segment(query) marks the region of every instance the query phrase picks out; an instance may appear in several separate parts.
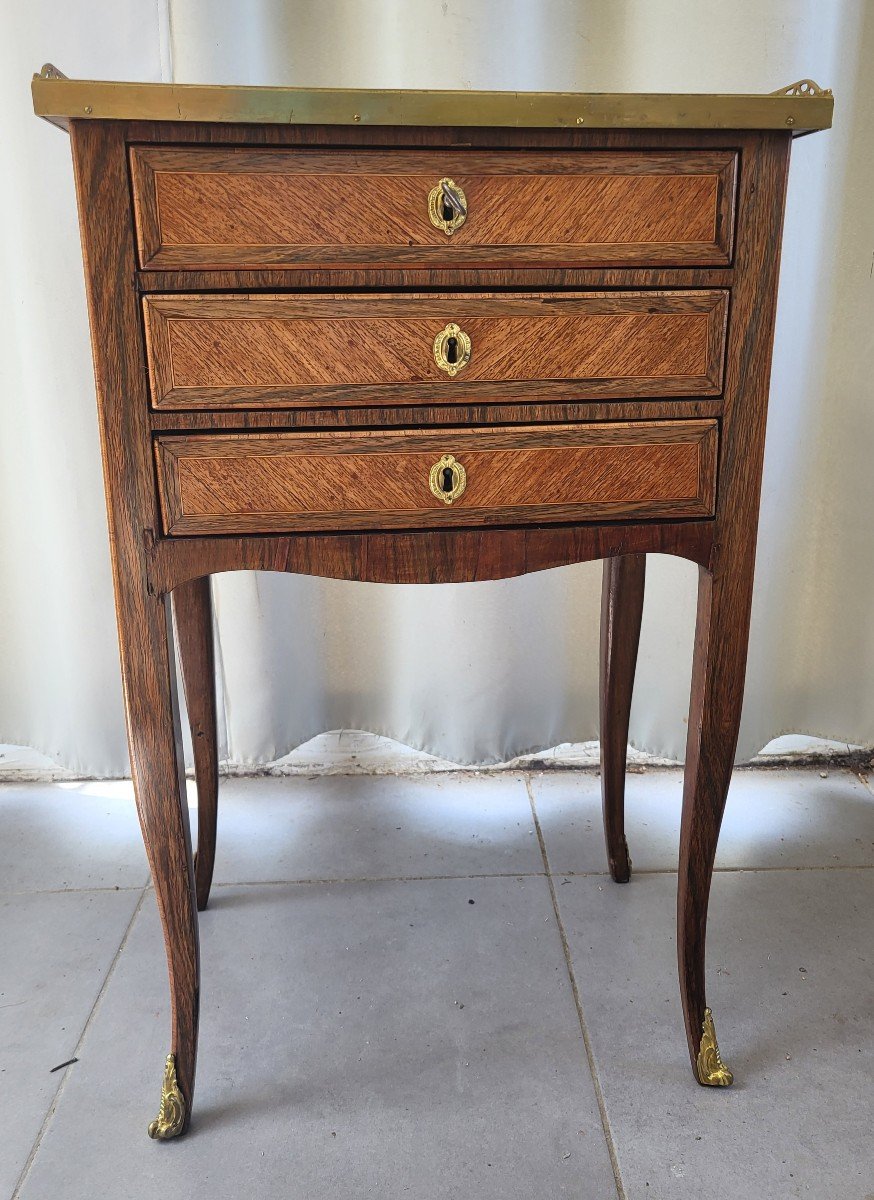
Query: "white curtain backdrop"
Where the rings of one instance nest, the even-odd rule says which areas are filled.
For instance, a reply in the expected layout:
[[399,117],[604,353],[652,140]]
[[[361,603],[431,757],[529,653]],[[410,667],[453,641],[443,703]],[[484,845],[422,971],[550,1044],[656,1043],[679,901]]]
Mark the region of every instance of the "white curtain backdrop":
[[[172,0],[170,9],[140,0],[4,1],[0,70],[2,138],[0,367],[3,414],[0,442],[0,741],[29,745],[82,773],[127,771],[89,347],[67,138],[31,116],[28,77],[47,59],[77,77],[315,86],[640,91],[767,91],[808,75],[836,91],[836,129],[796,142],[789,192],[746,705],[739,754],[746,758],[783,731],[874,744],[874,638],[872,550],[874,411],[874,87],[874,5],[861,0],[590,0]],[[597,737],[597,646],[600,565],[587,564],[508,581],[453,586],[395,587],[263,574],[230,574],[214,581],[227,754],[238,764],[269,762],[326,728],[366,728],[458,762],[496,762],[528,750]],[[633,745],[662,755],[683,757],[697,569],[678,560],[652,555],[631,730]],[[447,663],[455,684],[447,697]]]

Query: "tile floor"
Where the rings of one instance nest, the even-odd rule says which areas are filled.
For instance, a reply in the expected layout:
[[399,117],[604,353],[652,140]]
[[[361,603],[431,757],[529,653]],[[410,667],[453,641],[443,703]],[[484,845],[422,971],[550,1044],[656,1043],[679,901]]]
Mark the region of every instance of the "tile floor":
[[203,981],[201,1052],[195,1120],[185,1140],[156,1145],[144,1133],[157,1101],[169,1019],[163,945],[128,783],[6,784],[0,792],[0,1196],[24,1200],[260,1199],[505,1200],[549,1196],[582,1200],[688,1198],[874,1200],[874,796],[862,778],[833,768],[737,771],[725,823],[711,910],[709,985],[723,1052],[738,1080],[727,1092],[694,1086],[686,1058],[675,975],[673,926],[680,777],[677,770],[644,770],[629,775],[628,832],[636,873],[629,887],[617,887],[604,873],[597,776],[590,770],[228,779],[223,783],[215,897],[202,919]]

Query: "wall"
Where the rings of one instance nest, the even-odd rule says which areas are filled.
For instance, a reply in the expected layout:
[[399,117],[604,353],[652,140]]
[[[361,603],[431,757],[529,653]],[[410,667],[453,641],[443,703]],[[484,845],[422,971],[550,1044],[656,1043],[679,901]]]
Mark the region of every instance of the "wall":
[[[874,235],[871,68],[874,58],[874,6],[855,0],[827,4],[745,0],[731,5],[654,0],[603,3],[397,0],[326,0],[320,3],[173,0],[168,25],[156,9],[130,3],[65,7],[39,0],[16,16],[2,77],[17,181],[4,227],[16,289],[4,298],[5,467],[0,481],[3,529],[0,651],[8,668],[0,687],[0,738],[36,745],[80,769],[124,768],[124,753],[93,410],[66,138],[28,116],[26,77],[48,56],[69,74],[150,79],[172,68],[176,80],[347,86],[761,92],[809,75],[836,91],[836,128],[795,142],[788,204],[747,697],[740,751],[748,756],[780,732],[796,730],[866,744],[874,742],[874,623],[871,618],[870,514],[874,509],[872,367]],[[460,761],[491,761],[531,748],[597,736],[596,680],[599,567],[591,564],[518,580],[450,588],[392,588],[273,576],[229,575],[216,585],[228,744],[239,762],[270,759],[323,728],[366,727]],[[640,747],[679,757],[684,747],[696,570],[678,560],[652,558],[631,738]],[[449,663],[457,681],[451,706],[434,699]]]

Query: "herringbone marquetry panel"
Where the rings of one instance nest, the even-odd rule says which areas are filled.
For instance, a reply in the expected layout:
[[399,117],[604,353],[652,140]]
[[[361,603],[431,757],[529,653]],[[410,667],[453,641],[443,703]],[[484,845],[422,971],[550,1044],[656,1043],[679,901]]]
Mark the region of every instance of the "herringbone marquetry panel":
[[[166,531],[173,534],[261,532],[340,528],[450,526],[634,517],[705,516],[713,513],[717,434],[714,420],[533,428],[498,431],[451,430],[436,432],[285,434],[159,437],[156,448]],[[429,470],[445,454],[453,454],[467,472],[467,490],[449,507],[433,496],[429,486]]]
[[[607,395],[641,396],[715,394],[720,390],[726,308],[725,292],[693,291],[682,293],[612,293],[427,297],[149,297],[144,301],[154,404],[160,408],[282,407],[321,404],[461,402],[467,397],[497,401],[518,396],[526,388],[530,398],[558,393],[566,399]],[[452,379],[438,367],[433,356],[434,337],[451,321],[460,324],[471,339],[470,363]]]
[[[415,264],[431,265],[533,263],[573,265],[727,263],[730,253],[736,155],[729,151],[688,153],[626,152],[467,154],[457,152],[338,153],[314,150],[222,150],[134,147],[132,164],[142,266],[152,268]],[[450,177],[463,188],[467,202],[467,220],[449,237],[428,220],[428,193],[442,177]]]

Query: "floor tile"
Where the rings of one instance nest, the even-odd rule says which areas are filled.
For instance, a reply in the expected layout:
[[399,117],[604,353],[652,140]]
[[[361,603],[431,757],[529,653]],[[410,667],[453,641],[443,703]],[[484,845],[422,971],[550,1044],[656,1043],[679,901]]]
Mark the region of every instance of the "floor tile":
[[0,1146],[0,1196],[10,1197],[63,1076],[51,1069],[71,1058],[141,893],[126,891],[50,893],[0,897]]
[[220,790],[216,881],[220,883],[274,880],[379,878],[540,872],[543,868],[524,779],[517,775],[480,777],[470,774],[443,774],[426,778],[392,777],[342,777],[224,780]]
[[[734,773],[720,837],[717,868],[864,866],[874,865],[874,797],[849,770],[829,770],[825,779],[818,770],[739,770]],[[532,789],[552,871],[557,872],[606,872],[599,778],[593,774],[558,772],[532,776]],[[626,788],[626,833],[634,866],[637,870],[676,870],[682,794],[682,772],[658,770],[628,774]]]
[[148,879],[148,869],[130,781],[69,784],[0,784],[0,825],[4,831],[0,844],[0,893],[124,887],[142,888]]
[[268,886],[224,889],[203,921],[204,1004],[196,1118],[188,1138],[162,1146],[146,1138],[166,1046],[167,1004],[160,933],[152,903],[139,916],[22,1192],[22,1200],[85,1199],[158,1200],[175,1193],[197,1200],[258,1196],[262,1200],[466,1197],[500,1200],[538,1196],[615,1200],[615,1186],[546,882],[542,877]]
[[628,1200],[710,1200],[717,1194],[753,1200],[869,1198],[874,1190],[874,1141],[870,1131],[874,1098],[874,944],[871,937],[871,913],[874,908],[874,871],[862,870],[733,872],[716,875],[711,906],[708,999],[714,1010],[721,1049],[737,1080],[731,1089],[703,1089],[693,1081],[686,1051],[675,971],[674,917],[676,877],[668,874],[639,876],[624,888],[593,876],[558,884],[558,897]]

